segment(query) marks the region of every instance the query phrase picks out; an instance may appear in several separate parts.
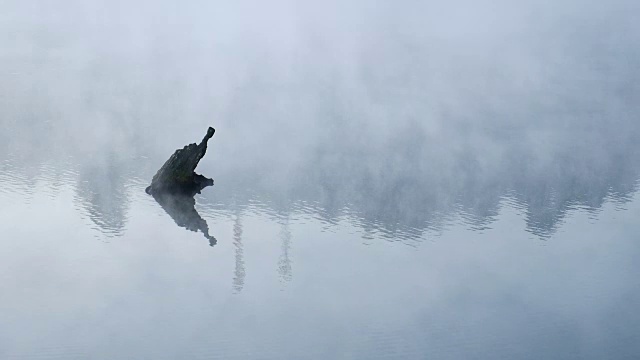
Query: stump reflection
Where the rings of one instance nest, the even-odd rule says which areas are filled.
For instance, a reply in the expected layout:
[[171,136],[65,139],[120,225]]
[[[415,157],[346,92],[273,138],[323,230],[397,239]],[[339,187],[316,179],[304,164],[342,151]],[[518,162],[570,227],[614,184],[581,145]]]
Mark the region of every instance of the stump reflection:
[[209,234],[209,230],[207,222],[200,215],[195,208],[195,201],[194,196],[165,194],[154,194],[153,197],[172,218],[178,226],[183,227],[191,231],[198,232],[198,231],[202,232],[209,241],[210,246],[214,246],[217,242],[216,238]]

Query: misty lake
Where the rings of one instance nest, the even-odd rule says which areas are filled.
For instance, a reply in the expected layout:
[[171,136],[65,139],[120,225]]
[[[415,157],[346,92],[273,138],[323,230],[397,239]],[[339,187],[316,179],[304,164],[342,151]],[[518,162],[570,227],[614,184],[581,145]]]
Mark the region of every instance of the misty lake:
[[[605,4],[571,1],[550,4],[464,1],[451,5],[435,2],[334,2],[305,4],[280,0],[268,5],[252,1],[199,3],[71,1],[67,4],[8,0],[0,10],[0,359],[637,359],[640,354],[640,193],[640,30],[637,3],[621,0]],[[217,129],[196,171],[216,181],[190,202],[167,207],[144,192],[154,174],[175,150],[201,139],[209,125]]]

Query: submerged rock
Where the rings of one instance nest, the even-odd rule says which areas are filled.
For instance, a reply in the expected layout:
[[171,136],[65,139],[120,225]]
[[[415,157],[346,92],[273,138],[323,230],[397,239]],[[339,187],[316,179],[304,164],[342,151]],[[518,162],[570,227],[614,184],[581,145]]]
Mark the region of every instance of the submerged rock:
[[195,174],[195,169],[202,158],[206,153],[208,140],[214,135],[216,129],[209,127],[207,133],[200,144],[193,143],[175,151],[153,177],[151,185],[146,188],[147,193],[152,195],[169,194],[193,196],[206,187],[213,185],[214,181],[199,174]]

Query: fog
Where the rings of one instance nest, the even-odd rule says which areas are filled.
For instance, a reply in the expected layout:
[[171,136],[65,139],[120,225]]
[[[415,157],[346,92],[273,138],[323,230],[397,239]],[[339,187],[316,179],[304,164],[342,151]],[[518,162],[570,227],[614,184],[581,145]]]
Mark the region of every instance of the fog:
[[444,213],[461,210],[481,223],[496,213],[501,197],[514,196],[528,211],[530,225],[537,234],[546,237],[570,206],[599,207],[608,196],[624,201],[635,189],[638,167],[638,105],[639,27],[633,20],[639,6],[634,1],[590,2],[351,2],[300,3],[287,1],[218,3],[120,2],[13,2],[3,4],[0,100],[3,150],[25,159],[75,158],[82,168],[104,169],[115,161],[148,168],[147,178],[174,149],[200,138],[207,125],[218,129],[209,159],[199,168],[219,183],[217,198],[248,188],[285,202],[320,202],[331,218],[346,206],[365,217],[419,228],[432,225]]
[[[631,0],[595,1],[266,1],[64,1],[0,1],[0,176],[0,274],[5,289],[0,311],[0,356],[18,359],[39,355],[86,358],[273,358],[426,358],[576,358],[631,357],[638,349],[629,334],[637,333],[635,265],[640,167],[640,3]],[[217,130],[197,171],[216,180],[180,213],[143,193],[155,172],[176,149],[201,139],[210,125]],[[212,249],[202,235],[206,231],[218,241]]]

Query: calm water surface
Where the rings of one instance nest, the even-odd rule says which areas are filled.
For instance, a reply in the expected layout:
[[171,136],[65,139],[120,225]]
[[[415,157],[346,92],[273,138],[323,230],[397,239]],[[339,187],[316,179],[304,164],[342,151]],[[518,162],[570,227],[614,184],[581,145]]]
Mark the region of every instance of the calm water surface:
[[[640,71],[639,33],[631,2],[618,1],[606,9],[584,5],[579,15],[560,5],[551,16],[542,5],[506,8],[472,23],[454,9],[438,8],[451,16],[451,22],[422,25],[418,15],[397,12],[393,6],[332,5],[303,8],[282,2],[249,16],[240,5],[174,8],[167,4],[125,7],[81,5],[65,10],[53,5],[30,6],[10,1],[0,18],[0,241],[0,359],[634,359],[640,356],[640,279],[640,193]],[[215,184],[190,200],[159,204],[143,191],[155,172],[174,150],[202,138],[209,124],[218,129],[197,171],[215,179]],[[332,19],[333,29],[317,19]]]

